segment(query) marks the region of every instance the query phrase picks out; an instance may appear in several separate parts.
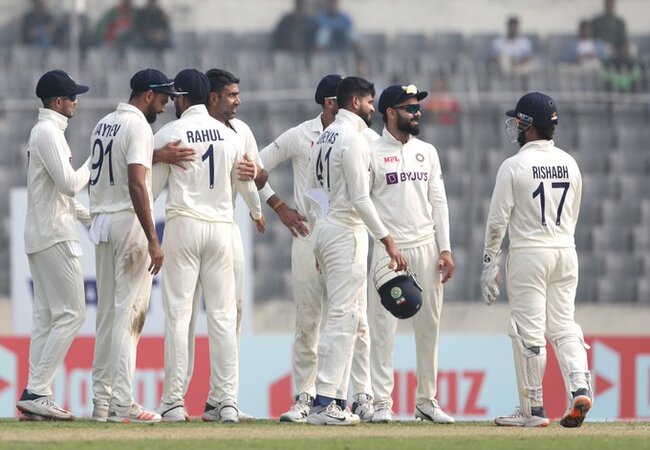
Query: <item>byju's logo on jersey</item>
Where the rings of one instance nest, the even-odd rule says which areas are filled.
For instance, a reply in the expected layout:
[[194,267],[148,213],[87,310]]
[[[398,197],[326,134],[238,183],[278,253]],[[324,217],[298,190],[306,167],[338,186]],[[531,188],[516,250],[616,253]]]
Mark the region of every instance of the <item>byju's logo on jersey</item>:
[[422,181],[427,182],[429,177],[429,172],[412,172],[408,171],[406,172],[392,172],[386,173],[386,181],[387,185],[392,185],[400,183],[398,182],[417,181]]

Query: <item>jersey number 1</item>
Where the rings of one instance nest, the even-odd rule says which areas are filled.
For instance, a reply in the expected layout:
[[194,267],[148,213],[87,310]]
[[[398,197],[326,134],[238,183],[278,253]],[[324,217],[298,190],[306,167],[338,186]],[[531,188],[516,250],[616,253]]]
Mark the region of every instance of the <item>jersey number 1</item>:
[[214,188],[214,155],[213,144],[211,144],[202,156],[202,161],[208,159],[209,169],[209,188],[212,189]]
[[[561,216],[564,204],[566,197],[570,184],[569,182],[553,182],[551,185],[553,189],[563,189],[561,199],[557,211],[555,224],[559,226],[561,223]],[[540,198],[541,219],[542,225],[546,226],[545,209],[545,198],[544,183],[540,182],[537,188],[532,195],[533,199],[539,196]]]

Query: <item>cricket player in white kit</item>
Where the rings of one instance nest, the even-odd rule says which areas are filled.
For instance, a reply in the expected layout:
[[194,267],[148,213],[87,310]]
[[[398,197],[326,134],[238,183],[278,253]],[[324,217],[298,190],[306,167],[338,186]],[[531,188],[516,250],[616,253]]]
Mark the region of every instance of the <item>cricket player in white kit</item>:
[[[318,333],[322,317],[324,286],[323,275],[315,268],[313,243],[306,222],[305,190],[308,164],[316,141],[325,128],[333,122],[337,113],[336,90],[343,77],[337,74],[331,74],[322,78],[315,91],[315,102],[322,106],[322,112],[316,117],[306,121],[284,132],[259,153],[266,171],[270,172],[282,162],[291,159],[293,172],[295,209],[290,208],[277,196],[268,182],[260,192],[260,196],[277,214],[293,235],[291,262],[293,295],[296,306],[296,313],[293,355],[293,380],[295,388],[295,402],[288,411],[280,416],[280,421],[305,423],[315,395]],[[355,394],[355,402],[361,405],[365,399],[371,396],[369,360],[369,335],[366,320],[360,320],[360,333],[355,342],[355,354],[351,371],[352,390]],[[371,411],[363,411],[369,418]],[[368,401],[365,410],[373,404]],[[358,413],[362,413],[359,405]]]
[[546,363],[546,337],[553,345],[571,404],[561,421],[563,427],[580,427],[592,404],[590,382],[585,341],[581,327],[574,321],[575,297],[578,280],[578,265],[574,234],[580,206],[582,189],[581,173],[573,157],[555,146],[552,137],[558,121],[557,107],[553,99],[543,93],[533,92],[522,96],[514,110],[508,111],[507,128],[521,147],[517,154],[505,160],[498,171],[487,221],[484,249],[484,265],[481,283],[484,300],[490,306],[499,294],[499,259],[501,243],[508,229],[510,244],[506,267],[506,285],[511,314],[510,328],[520,405],[513,414],[496,418],[496,424],[502,426],[545,427],[550,423],[543,409],[542,381]]
[[[236,111],[241,102],[238,84],[240,80],[228,71],[217,69],[210,69],[205,73],[210,82],[210,91],[206,104],[209,115],[219,121],[235,133],[244,149],[244,159],[238,162],[238,177],[240,181],[247,181],[253,179],[258,188],[264,185],[267,179],[267,174],[262,168],[256,141],[250,127],[242,121],[235,118]],[[235,278],[235,293],[237,309],[237,340],[240,336],[243,307],[245,265],[243,244],[239,227],[234,220],[232,224],[233,263]],[[193,372],[195,327],[197,315],[197,310],[195,306],[190,322],[188,374],[185,381],[189,383]],[[253,417],[239,410],[239,421],[253,421]],[[257,232],[264,232],[264,216],[256,224]],[[201,291],[197,285],[194,301],[196,306],[200,303]],[[232,189],[232,203],[234,208],[236,203],[237,189]],[[211,408],[206,404],[206,413]]]
[[168,181],[169,187],[166,206],[166,223],[163,247],[166,258],[162,271],[163,302],[165,309],[165,375],[160,412],[164,421],[184,421],[188,418],[184,406],[184,398],[188,384],[189,331],[194,305],[195,291],[199,283],[204,294],[210,344],[210,391],[203,419],[207,421],[238,422],[237,398],[238,380],[238,354],[237,350],[235,288],[233,265],[232,229],[233,217],[232,191],[235,187],[242,195],[256,220],[261,220],[261,206],[254,182],[239,182],[236,176],[236,163],[243,158],[243,148],[236,134],[208,114],[205,104],[210,88],[209,80],[204,74],[194,69],[186,69],[178,73],[174,81],[177,92],[175,100],[176,114],[179,119],[164,126],[154,137],[154,146],[181,139],[183,144],[195,149],[196,160],[183,168],[162,164],[154,165],[154,193],[158,186]]
[[148,309],[153,276],[161,269],[163,254],[156,233],[153,215],[153,199],[151,189],[151,170],[154,146],[151,124],[164,109],[170,95],[174,95],[173,82],[161,72],[154,69],[145,69],[135,74],[130,81],[132,92],[128,103],[120,103],[115,111],[100,120],[91,134],[92,155],[91,159],[90,208],[94,218],[90,238],[96,243],[96,264],[98,292],[95,351],[93,369],[94,408],[93,417],[97,420],[107,420],[117,422],[156,422],[161,420],[161,415],[147,411],[135,402],[132,396],[132,379],[135,369],[136,348]]
[[43,108],[39,108],[38,121],[31,131],[28,143],[28,155],[27,186],[28,192],[25,234],[25,247],[33,280],[33,311],[28,384],[16,406],[21,412],[21,420],[74,420],[74,416],[54,402],[52,388],[56,373],[62,363],[77,332],[83,323],[85,311],[85,300],[80,257],[82,253],[76,228],[77,219],[90,227],[90,213],[73,197],[88,184],[90,173],[85,164],[75,171],[71,164],[71,152],[64,135],[69,119],[74,116],[77,95],[87,92],[89,87],[76,84],[65,71],[55,70],[46,73],[40,78],[36,88],[36,95],[42,100]]
[[[385,124],[381,138],[371,145],[371,198],[380,217],[415,274],[422,288],[422,307],[411,320],[415,336],[418,386],[416,393],[415,417],[435,423],[454,423],[453,419],[442,411],[437,401],[438,343],[443,296],[443,284],[453,276],[454,268],[449,235],[449,214],[439,157],[435,147],[416,138],[419,133],[420,101],[427,96],[427,92],[418,90],[416,85],[390,85],[381,94],[378,107]],[[392,422],[392,393],[394,385],[393,356],[394,340],[398,320],[381,305],[379,295],[373,283],[373,276],[376,269],[388,260],[381,244],[375,241],[371,264],[368,300],[368,320],[370,325],[372,386],[375,397],[375,412],[371,422]]]
[[369,150],[367,141],[361,133],[370,124],[373,112],[374,86],[365,79],[349,77],[341,81],[337,90],[338,113],[335,120],[318,138],[307,171],[307,205],[316,259],[324,276],[327,292],[327,314],[318,344],[318,369],[315,399],[306,422],[316,425],[354,425],[360,422],[359,416],[345,409],[353,352],[362,306],[366,301],[366,277],[368,241],[366,226],[373,236],[384,244],[396,270],[405,269],[406,262],[379,218],[369,196]]

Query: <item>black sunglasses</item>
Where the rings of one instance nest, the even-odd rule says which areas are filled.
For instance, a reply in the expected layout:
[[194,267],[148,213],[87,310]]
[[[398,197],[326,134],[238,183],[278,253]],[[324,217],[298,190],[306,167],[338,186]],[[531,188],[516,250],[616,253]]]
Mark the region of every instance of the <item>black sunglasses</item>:
[[421,106],[419,103],[415,103],[417,104],[404,105],[393,107],[393,109],[402,109],[406,111],[408,113],[414,115],[419,112],[421,111]]
[[67,99],[74,102],[77,98],[77,95],[75,94],[73,94],[68,96],[64,96],[58,97],[62,99]]

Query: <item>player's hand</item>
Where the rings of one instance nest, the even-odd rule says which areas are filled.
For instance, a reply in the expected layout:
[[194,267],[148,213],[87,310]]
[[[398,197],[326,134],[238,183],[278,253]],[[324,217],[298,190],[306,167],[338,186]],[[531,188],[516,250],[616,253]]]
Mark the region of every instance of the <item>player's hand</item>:
[[281,221],[290,231],[294,237],[301,236],[305,237],[309,235],[309,230],[306,225],[307,219],[296,211],[298,210],[290,208],[283,203],[276,211]]
[[258,169],[257,164],[249,158],[248,154],[244,154],[243,160],[237,163],[237,172],[238,180],[244,182],[253,180],[257,177]]
[[162,266],[164,257],[163,252],[160,245],[157,240],[148,243],[148,250],[151,261],[148,270],[152,275],[156,275],[160,270]]
[[405,270],[408,266],[406,261],[403,255],[396,245],[392,237],[389,235],[381,239],[381,240],[390,259],[388,266],[390,268],[397,272]]
[[251,218],[255,223],[257,232],[262,235],[265,231],[266,222],[265,220],[265,216],[263,215],[258,219],[254,219],[251,214]]
[[500,252],[495,255],[485,252],[483,259],[483,269],[481,277],[481,289],[484,301],[488,306],[493,304],[496,300],[500,293],[499,286],[501,279],[499,273],[499,266]]
[[455,265],[450,251],[444,251],[440,253],[437,263],[437,268],[441,276],[441,283],[443,284],[452,278],[455,270]]
[[184,163],[193,161],[195,158],[195,152],[192,148],[182,145],[180,138],[179,140],[168,143],[155,151],[153,161],[154,163],[161,162],[177,166],[184,170],[187,170]]

